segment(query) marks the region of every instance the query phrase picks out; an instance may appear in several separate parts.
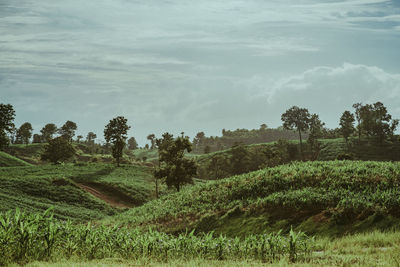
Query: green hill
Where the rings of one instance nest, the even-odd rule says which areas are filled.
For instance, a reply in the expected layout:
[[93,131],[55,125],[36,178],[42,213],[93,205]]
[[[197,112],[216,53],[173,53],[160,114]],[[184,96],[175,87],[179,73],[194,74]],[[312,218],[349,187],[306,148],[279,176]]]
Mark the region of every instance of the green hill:
[[[232,161],[232,157],[235,152],[235,147],[225,150],[196,156],[195,158],[198,164],[198,176],[202,179],[217,179],[261,169],[267,167],[272,167],[298,160],[302,160],[300,149],[299,141],[293,140],[240,146],[238,162],[240,160],[240,166],[239,171]],[[356,138],[351,138],[347,144],[343,138],[336,139],[322,139],[318,140],[319,148],[312,151],[307,143],[303,143],[304,155],[304,160],[317,160],[321,161],[334,160],[343,156],[355,160],[390,161],[400,161],[400,141],[385,141],[380,143],[373,140],[364,138],[360,141]]]
[[396,189],[400,183],[400,163],[378,162],[343,161],[317,162],[299,162],[267,169],[229,178],[189,187],[179,193],[171,194],[150,202],[121,214],[104,220],[105,224],[119,222],[124,225],[146,227],[151,226],[163,231],[174,232],[195,229],[200,232],[214,231],[233,236],[243,236],[250,233],[260,233],[283,229],[287,231],[292,225],[299,230],[326,235],[335,235],[375,228],[386,229],[400,223],[400,192]]
[[8,154],[4,152],[0,151],[0,167],[5,167],[24,166],[29,166],[32,165],[22,160]]
[[119,207],[130,207],[140,205],[153,198],[153,185],[152,176],[147,168],[138,166],[124,166],[117,168],[112,165],[102,164],[66,164],[64,165],[52,165],[0,168],[0,211],[5,211],[19,207],[31,212],[45,210],[53,205],[56,217],[84,221],[97,219],[120,212]]

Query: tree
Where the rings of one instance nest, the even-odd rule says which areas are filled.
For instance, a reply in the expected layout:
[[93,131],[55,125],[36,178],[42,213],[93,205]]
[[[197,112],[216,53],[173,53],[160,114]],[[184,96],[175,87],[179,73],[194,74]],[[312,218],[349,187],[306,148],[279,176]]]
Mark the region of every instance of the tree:
[[80,143],[80,140],[84,137],[82,135],[78,135],[77,138],[77,142]]
[[42,141],[42,136],[38,134],[34,134],[33,137],[32,143],[41,143]]
[[125,146],[125,142],[127,138],[127,132],[130,128],[131,127],[127,125],[127,118],[126,120],[123,116],[119,116],[109,121],[109,124],[105,126],[104,135],[105,139],[107,142],[112,144],[112,154],[114,158],[115,158],[117,162],[117,166],[120,166],[120,159],[122,156],[123,149]]
[[355,130],[354,125],[355,119],[353,114],[349,111],[344,111],[340,119],[340,130],[342,134],[345,139],[346,143],[348,142],[348,138],[354,131]]
[[241,144],[236,144],[232,147],[231,151],[232,155],[230,159],[231,166],[232,170],[232,174],[238,175],[247,172],[250,164],[250,159],[248,150]]
[[97,135],[95,133],[91,132],[90,132],[87,134],[86,141],[88,144],[93,144],[95,139],[97,138]]
[[309,134],[307,142],[308,142],[310,146],[312,151],[316,153],[315,157],[317,156],[319,149],[319,147],[318,138],[322,138],[323,134],[323,130],[325,123],[321,122],[318,115],[316,114],[312,114],[309,121]]
[[160,167],[156,169],[154,173],[155,177],[159,179],[164,178],[168,187],[175,187],[178,192],[180,191],[181,185],[193,182],[192,177],[196,174],[197,168],[196,164],[192,159],[188,159],[184,157],[185,151],[191,152],[192,148],[192,145],[187,136],[186,137],[180,136],[175,139],[172,139],[172,135],[166,133],[164,136],[164,140],[160,141],[159,151]]
[[9,143],[9,139],[6,133],[11,134],[15,126],[13,122],[15,117],[15,112],[12,105],[8,104],[0,104],[0,149],[3,149],[7,147]]
[[128,149],[133,150],[137,149],[138,147],[138,145],[135,138],[134,137],[130,137],[132,138],[129,138],[127,142],[128,144]]
[[32,132],[33,130],[32,126],[29,122],[25,122],[25,123],[21,125],[19,129],[17,131],[16,140],[17,138],[17,143],[29,144],[29,141],[32,136]]
[[60,135],[65,137],[68,141],[72,142],[72,138],[73,138],[77,129],[77,127],[76,123],[73,122],[68,120],[58,131]]
[[51,123],[47,124],[40,130],[42,136],[42,140],[45,142],[49,142],[49,140],[53,138],[53,135],[57,133],[57,126],[55,124]]
[[392,120],[392,116],[388,112],[385,106],[381,102],[377,102],[373,104],[359,105],[357,107],[359,114],[360,121],[359,134],[364,133],[369,137],[372,136],[377,138],[381,142],[388,137],[393,137],[395,131],[398,125],[398,120]]
[[283,127],[288,130],[297,130],[299,134],[300,144],[300,149],[303,157],[302,138],[301,133],[304,132],[309,129],[309,127],[310,115],[308,110],[304,108],[300,108],[296,106],[294,106],[289,109],[283,114],[282,113],[281,119],[283,122]]
[[150,149],[154,149],[155,147],[155,142],[156,138],[154,134],[149,134],[147,137],[147,139],[151,142],[151,146]]
[[55,163],[67,160],[75,155],[75,151],[71,143],[65,137],[61,136],[53,139],[50,139],[48,144],[46,145],[43,153],[41,156],[42,160],[51,161],[49,162]]
[[362,103],[356,103],[352,106],[355,110],[355,115],[357,122],[357,130],[359,142],[361,139],[361,131],[362,133],[361,124],[361,111]]

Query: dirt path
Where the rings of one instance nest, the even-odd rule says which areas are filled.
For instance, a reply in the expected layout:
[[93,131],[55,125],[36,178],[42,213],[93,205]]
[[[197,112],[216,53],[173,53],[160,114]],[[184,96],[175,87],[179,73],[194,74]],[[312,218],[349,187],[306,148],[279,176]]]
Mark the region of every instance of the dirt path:
[[129,208],[135,206],[132,199],[126,195],[120,192],[116,189],[111,186],[105,185],[106,184],[90,183],[77,183],[77,186],[96,197],[102,200],[108,204],[113,207],[120,208]]

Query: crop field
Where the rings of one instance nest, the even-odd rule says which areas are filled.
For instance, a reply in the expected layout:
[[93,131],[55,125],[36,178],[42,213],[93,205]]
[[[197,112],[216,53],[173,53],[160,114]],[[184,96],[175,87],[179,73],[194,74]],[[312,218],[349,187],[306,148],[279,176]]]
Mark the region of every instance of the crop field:
[[0,215],[0,253],[1,257],[0,264],[4,265],[13,262],[25,263],[31,261],[77,257],[82,260],[89,260],[116,257],[127,259],[135,259],[146,258],[165,262],[169,260],[182,259],[186,260],[200,258],[211,260],[242,260],[251,259],[263,262],[273,262],[287,255],[292,262],[307,258],[312,250],[312,240],[300,232],[291,231],[286,237],[277,232],[266,235],[249,235],[243,240],[236,238],[227,238],[223,236],[214,236],[210,233],[204,235],[196,236],[192,232],[174,236],[149,230],[145,232],[141,231],[115,227],[94,227],[90,224],[73,225],[69,222],[62,223],[55,220],[48,210],[41,214],[29,214],[21,212],[18,208],[15,212],[8,212]]
[[123,166],[117,169],[111,164],[74,164],[19,167],[8,167],[0,168],[0,210],[5,211],[19,207],[29,211],[39,211],[54,206],[54,212],[57,217],[83,221],[100,218],[120,212],[104,201],[83,190],[82,186],[90,187],[108,196],[115,197],[114,201],[122,200],[129,206],[140,205],[153,198],[153,184],[151,174],[146,167],[136,166]]
[[287,229],[292,225],[310,233],[322,232],[328,235],[340,235],[344,233],[376,227],[386,229],[395,226],[399,221],[400,191],[397,189],[400,183],[400,164],[387,162],[335,161],[317,162],[298,162],[266,169],[186,188],[183,192],[167,195],[160,199],[151,201],[140,207],[135,208],[104,221],[106,223],[118,221],[123,225],[138,226],[153,226],[160,230],[174,232],[189,228],[200,232],[212,230],[229,235],[244,235],[248,233],[261,233],[272,230]]

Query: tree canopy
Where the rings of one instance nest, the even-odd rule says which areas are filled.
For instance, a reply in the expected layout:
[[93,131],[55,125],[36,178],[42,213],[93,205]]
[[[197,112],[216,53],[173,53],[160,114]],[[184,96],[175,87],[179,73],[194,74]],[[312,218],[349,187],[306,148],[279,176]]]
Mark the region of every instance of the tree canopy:
[[106,126],[104,131],[104,135],[105,139],[107,142],[112,144],[112,154],[114,158],[115,158],[117,162],[117,166],[121,165],[120,164],[120,160],[122,156],[123,148],[124,148],[126,143],[125,142],[127,138],[127,132],[130,128],[131,127],[127,125],[127,118],[126,120],[123,116],[119,116],[115,118],[109,121],[109,122]]
[[186,151],[189,152],[192,150],[192,145],[188,137],[180,136],[174,139],[172,135],[166,133],[163,135],[163,139],[158,139],[157,144],[159,151],[160,167],[155,170],[155,177],[159,179],[165,178],[165,181],[168,187],[175,187],[177,191],[180,191],[181,186],[184,184],[193,182],[192,177],[196,174],[197,168],[195,162],[191,159],[185,158],[184,155]]
[[3,149],[8,146],[9,142],[9,139],[6,133],[11,134],[15,126],[13,122],[15,117],[15,112],[12,105],[8,104],[1,104],[0,102],[0,149]]

